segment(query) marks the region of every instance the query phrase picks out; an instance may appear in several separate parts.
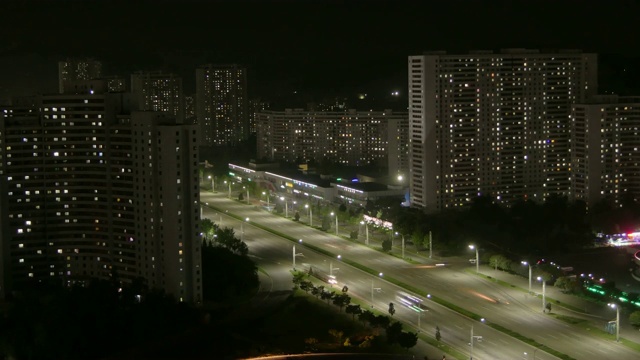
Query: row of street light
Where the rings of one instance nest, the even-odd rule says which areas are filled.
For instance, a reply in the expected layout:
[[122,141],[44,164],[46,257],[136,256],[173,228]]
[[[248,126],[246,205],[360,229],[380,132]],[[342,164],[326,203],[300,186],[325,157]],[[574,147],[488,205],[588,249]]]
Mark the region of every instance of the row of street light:
[[[546,309],[546,282],[543,277],[539,276],[535,279],[542,283],[542,307],[543,313]],[[607,304],[612,308],[616,310],[616,341],[619,341],[620,307],[616,304]],[[532,281],[533,277],[531,263],[527,261],[521,261],[521,264],[528,267],[528,291],[532,294]],[[479,266],[480,262],[479,253],[479,248],[475,245],[471,244],[468,248],[475,251],[475,258],[476,272],[479,273]],[[373,307],[375,291],[380,292],[382,288],[374,286],[374,281],[372,278],[371,285],[371,306]],[[294,245],[292,251],[292,259],[294,271],[296,266],[296,257],[305,256],[301,253],[297,253]],[[365,244],[369,246],[369,238],[368,223],[361,220],[360,225],[365,225]],[[403,260],[405,256],[405,243],[404,234],[395,232],[396,236],[400,235],[402,242],[401,249]],[[313,227],[312,218],[312,207],[305,203],[305,207],[308,211],[309,225]],[[336,236],[339,236],[339,230],[338,217],[335,212],[331,212],[330,216],[335,218]],[[471,358],[473,353],[473,341],[483,338],[473,335],[473,325],[471,331]],[[288,203],[284,197],[280,197],[280,200],[284,201],[285,205],[285,217],[288,217]],[[248,217],[241,224],[241,235],[243,241],[244,239],[244,222],[250,222]],[[270,197],[266,192],[262,192],[262,195],[266,195],[267,199],[267,206],[270,207]],[[215,181],[213,177],[208,176],[212,183],[212,192],[215,188]],[[223,182],[228,185],[229,191],[229,199],[231,196],[231,182]],[[330,261],[330,276],[333,275],[333,271],[338,269],[333,267]],[[432,250],[431,241],[431,233],[429,237],[430,243],[429,249]],[[418,319],[418,328],[420,328],[420,313]],[[249,200],[249,192],[247,188],[247,200]],[[535,352],[537,349],[532,353],[535,360]],[[383,273],[379,273],[379,277],[382,277]],[[301,238],[298,243],[303,243]],[[431,251],[429,256],[431,259]]]

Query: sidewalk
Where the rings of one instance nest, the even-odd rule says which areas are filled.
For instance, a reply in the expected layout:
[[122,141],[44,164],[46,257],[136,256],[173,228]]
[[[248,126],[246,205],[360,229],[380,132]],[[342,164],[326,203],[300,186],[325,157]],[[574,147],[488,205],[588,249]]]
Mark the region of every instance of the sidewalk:
[[[545,291],[547,302],[551,303],[553,313],[580,318],[590,321],[594,327],[604,331],[607,322],[616,320],[616,310],[611,308],[606,305],[584,299],[570,294],[566,294],[551,285],[547,285]],[[528,278],[493,269],[492,267],[480,264],[480,273],[513,285],[527,293],[529,287]],[[640,344],[640,332],[632,327],[629,322],[629,317],[631,310],[624,308],[620,310],[620,337]],[[434,254],[433,259],[428,258],[429,250],[417,252],[413,245],[405,246],[405,258],[411,258],[411,260],[426,264],[447,261]],[[370,226],[369,231],[369,247],[381,247],[382,241],[389,238],[389,235],[377,231],[373,233]],[[398,237],[394,237],[391,253],[396,256],[401,257],[401,241]],[[342,237],[358,227],[354,225],[345,225],[339,228],[345,232],[340,231]],[[542,290],[539,282],[534,281],[532,288],[533,293],[540,295]],[[364,244],[365,240],[364,234],[360,233],[356,242]],[[565,303],[569,306],[561,306]]]
[[[551,303],[553,313],[586,319],[592,323],[594,327],[604,331],[606,322],[615,321],[617,310],[609,308],[606,304],[601,304],[583,299],[573,295],[565,294],[551,285],[547,285],[546,290],[547,302]],[[527,293],[528,285],[528,278],[515,275],[502,271],[497,271],[490,267],[480,264],[480,270],[481,274],[512,284],[523,291],[523,295]],[[358,243],[365,246],[365,230],[363,225],[339,224],[339,234],[342,239]],[[623,309],[620,313],[620,337],[640,344],[640,331],[634,329],[629,323],[628,319],[630,314],[629,310]],[[447,261],[446,259],[440,258],[435,253],[433,259],[429,259],[429,250],[417,252],[414,246],[405,244],[405,258],[409,258],[415,262],[427,264]],[[373,226],[369,226],[369,247],[381,249],[382,241],[390,238],[389,234],[374,230]],[[394,236],[391,253],[399,258],[401,257],[401,240],[400,236]],[[532,285],[532,291],[538,295],[541,291],[541,284],[535,281]],[[349,233],[354,230],[360,230],[357,240],[349,240]],[[301,213],[300,223],[308,225],[309,221],[307,213]],[[313,227],[318,227],[321,223],[321,218],[313,214]],[[333,226],[326,232],[336,234]],[[254,206],[260,206],[259,201],[252,201]],[[273,215],[284,216],[284,213]],[[289,211],[289,219],[293,212]],[[575,309],[585,309],[579,312]],[[561,305],[568,304],[568,308]],[[405,236],[405,241],[409,240]]]

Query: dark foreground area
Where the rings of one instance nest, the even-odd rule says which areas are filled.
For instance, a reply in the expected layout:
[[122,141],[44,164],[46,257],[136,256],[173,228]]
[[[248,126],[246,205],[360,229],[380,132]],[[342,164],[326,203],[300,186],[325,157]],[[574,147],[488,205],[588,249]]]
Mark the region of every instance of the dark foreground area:
[[408,354],[405,349],[387,343],[384,330],[359,321],[337,310],[335,306],[306,295],[291,296],[281,303],[267,308],[256,308],[247,301],[229,305],[212,305],[199,309],[175,301],[162,293],[146,293],[140,303],[136,301],[135,293],[128,289],[120,290],[107,282],[96,282],[89,286],[67,289],[62,288],[44,293],[34,291],[9,304],[0,320],[0,359],[84,359],[126,360],[155,359],[240,359],[267,355],[318,353],[366,353],[369,358],[398,358],[372,354]]

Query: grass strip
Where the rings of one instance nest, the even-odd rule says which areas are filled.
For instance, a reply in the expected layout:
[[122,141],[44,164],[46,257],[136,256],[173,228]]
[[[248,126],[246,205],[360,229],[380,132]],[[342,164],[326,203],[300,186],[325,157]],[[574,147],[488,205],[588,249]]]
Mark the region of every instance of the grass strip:
[[[388,276],[384,276],[385,280],[397,286],[429,299],[462,315],[480,322],[483,317],[438,297],[429,294],[418,288]],[[564,360],[578,360],[569,356],[536,341],[495,323],[487,322],[484,323],[494,329],[550,354]],[[258,228],[298,244],[298,239],[265,226],[249,221],[250,224]],[[379,276],[379,273],[370,268],[351,260],[342,257],[342,262],[374,276]],[[314,251],[332,258],[338,256],[331,252],[308,243],[303,242],[302,245]],[[226,212],[225,214],[243,222],[243,219],[237,215]],[[207,205],[218,212],[222,212],[220,208],[213,206]],[[506,286],[515,287],[515,286],[502,281]]]

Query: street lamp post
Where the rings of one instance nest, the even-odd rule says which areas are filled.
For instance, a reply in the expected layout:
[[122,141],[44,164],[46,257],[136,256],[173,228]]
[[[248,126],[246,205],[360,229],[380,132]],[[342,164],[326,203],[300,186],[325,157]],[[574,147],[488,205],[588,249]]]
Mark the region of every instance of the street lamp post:
[[209,174],[208,179],[210,179],[211,180],[212,192],[215,192],[215,177],[214,177],[210,175]]
[[609,303],[608,306],[612,308],[616,309],[616,342],[619,342],[620,340],[619,332],[620,326],[620,306],[617,304],[613,303]]
[[474,245],[469,245],[469,248],[473,250],[475,249],[476,267],[476,272],[479,273],[479,254],[478,247]]
[[405,244],[404,235],[397,232],[395,232],[396,235],[400,235],[401,237],[401,243],[402,259],[406,258],[405,257],[404,255],[405,251]]
[[544,313],[546,309],[546,284],[545,280],[541,277],[537,277],[537,280],[542,282],[542,309]]
[[528,266],[528,283],[529,288],[528,290],[530,294],[532,291],[532,268],[530,263],[526,261],[521,261],[521,264]]
[[[296,249],[294,244],[293,246],[292,253],[293,266],[293,270],[297,269],[296,268],[296,260],[295,260],[297,256],[303,256],[303,254],[301,253],[296,253]],[[300,238],[299,242],[301,243],[302,241]]]
[[[242,221],[241,224],[241,241],[244,241],[244,221]],[[247,222],[249,222],[249,218],[248,217],[244,220]]]
[[[482,340],[482,336],[474,336],[474,331],[473,324],[471,325],[470,338],[470,359],[472,360],[473,358],[474,340],[480,341]],[[484,322],[485,321],[483,317],[480,322]]]
[[365,244],[368,245],[369,245],[369,239],[368,224],[367,222],[361,221],[360,224],[363,224],[365,227],[365,236],[366,234],[365,240]]
[[[536,351],[539,349],[535,348],[533,352],[533,360],[537,359],[536,358]],[[526,352],[524,352],[524,354],[528,360],[528,353]]]
[[248,186],[243,186],[243,189],[246,189],[247,199],[247,204],[250,204],[250,201],[249,190]]
[[280,200],[284,202],[285,206],[285,218],[289,217],[288,216],[288,204],[285,197],[280,197]]
[[231,181],[224,181],[225,184],[228,184],[228,197],[230,200],[231,196]]
[[330,216],[335,216],[335,224],[336,232],[336,236],[339,236],[338,223],[338,217],[336,213],[332,212],[331,212]]
[[333,272],[341,269],[339,268],[334,268],[332,264],[332,261],[330,261],[330,271],[329,273],[330,277],[333,277]]
[[[371,283],[371,306],[373,309],[374,305],[374,291],[381,291],[381,288],[375,288],[374,285],[374,281],[372,278]],[[383,275],[383,273],[379,273],[379,276],[382,277]]]
[[312,224],[312,207],[307,204],[305,204],[305,208],[309,209],[308,210],[309,224],[312,228],[313,225]]
[[269,194],[265,193],[267,192],[262,192],[263,195],[266,195],[267,203],[267,207],[268,209],[270,205],[269,198]]

